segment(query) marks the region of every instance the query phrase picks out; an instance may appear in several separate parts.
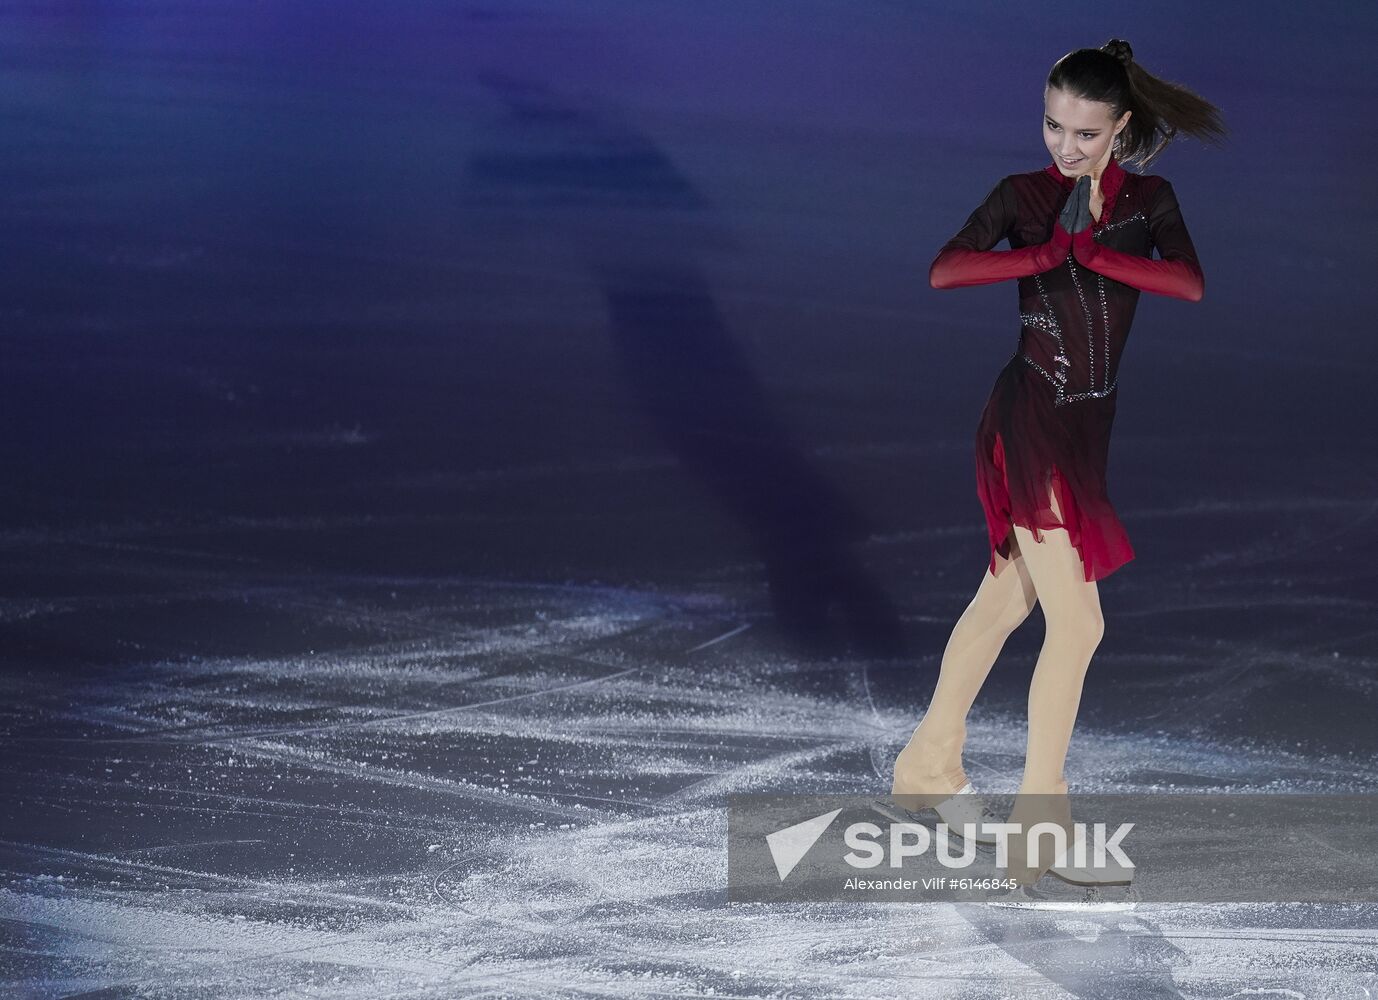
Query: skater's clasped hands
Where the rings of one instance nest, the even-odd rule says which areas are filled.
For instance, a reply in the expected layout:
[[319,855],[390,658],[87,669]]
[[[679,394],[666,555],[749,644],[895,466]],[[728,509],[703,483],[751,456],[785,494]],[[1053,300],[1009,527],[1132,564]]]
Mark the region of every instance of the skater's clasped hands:
[[1090,227],[1093,221],[1090,208],[1091,181],[1089,175],[1083,175],[1077,182],[1072,192],[1068,197],[1059,217],[1059,223],[1067,233],[1075,235]]

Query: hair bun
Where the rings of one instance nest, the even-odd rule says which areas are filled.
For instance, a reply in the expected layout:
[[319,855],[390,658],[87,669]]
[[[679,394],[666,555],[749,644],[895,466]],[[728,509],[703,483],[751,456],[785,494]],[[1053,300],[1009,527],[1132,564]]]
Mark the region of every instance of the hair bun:
[[1102,46],[1102,50],[1115,57],[1127,69],[1133,61],[1133,49],[1125,39],[1113,38]]

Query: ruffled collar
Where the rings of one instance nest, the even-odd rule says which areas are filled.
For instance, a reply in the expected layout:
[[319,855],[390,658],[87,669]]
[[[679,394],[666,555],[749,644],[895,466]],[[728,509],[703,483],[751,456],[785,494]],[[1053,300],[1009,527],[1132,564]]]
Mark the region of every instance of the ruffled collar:
[[[1101,216],[1100,220],[1093,223],[1093,229],[1097,229],[1107,223],[1113,214],[1126,172],[1112,153],[1100,177],[1100,187],[1103,197]],[[1079,178],[1069,178],[1064,176],[1056,163],[1049,163],[1044,169],[1047,174],[1059,183],[1064,190],[1071,191]]]

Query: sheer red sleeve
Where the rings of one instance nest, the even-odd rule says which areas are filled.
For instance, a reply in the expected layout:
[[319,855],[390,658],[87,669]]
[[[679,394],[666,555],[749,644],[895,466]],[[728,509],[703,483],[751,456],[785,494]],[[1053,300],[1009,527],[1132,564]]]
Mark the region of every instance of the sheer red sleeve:
[[[1191,238],[1183,220],[1171,183],[1163,181],[1154,195],[1148,213],[1148,223],[1153,242],[1161,259],[1155,260],[1119,251],[1095,241],[1089,228],[1071,237],[1073,252],[1077,261],[1093,271],[1141,290],[1196,302],[1204,296],[1204,279]],[[1054,229],[1065,232],[1059,223]]]
[[985,284],[1032,275],[1046,271],[1065,260],[1072,245],[1072,238],[1066,231],[1056,227],[1052,239],[1045,243],[1001,251],[990,249],[1009,235],[1016,218],[1015,192],[1007,176],[996,184],[983,203],[972,212],[961,230],[942,247],[930,267],[929,279],[932,287],[943,289]]

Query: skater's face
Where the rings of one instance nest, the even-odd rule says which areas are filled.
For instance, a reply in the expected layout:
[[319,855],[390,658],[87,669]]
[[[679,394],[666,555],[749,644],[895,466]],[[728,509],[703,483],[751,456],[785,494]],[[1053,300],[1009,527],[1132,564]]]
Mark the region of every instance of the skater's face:
[[1063,176],[1074,178],[1090,173],[1097,177],[1111,156],[1114,139],[1124,128],[1133,112],[1126,111],[1118,121],[1111,118],[1113,108],[1108,104],[1073,96],[1060,89],[1048,88],[1045,92],[1043,134],[1048,149]]

